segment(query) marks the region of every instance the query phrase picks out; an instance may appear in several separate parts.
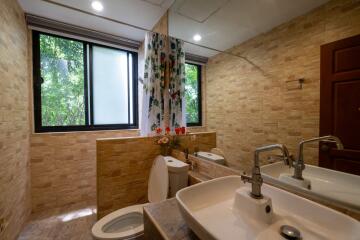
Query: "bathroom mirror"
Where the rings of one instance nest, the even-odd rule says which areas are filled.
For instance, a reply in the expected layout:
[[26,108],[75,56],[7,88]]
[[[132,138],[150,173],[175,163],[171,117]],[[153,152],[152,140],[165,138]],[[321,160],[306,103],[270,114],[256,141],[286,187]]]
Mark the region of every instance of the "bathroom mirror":
[[[224,165],[230,168],[250,173],[253,166],[253,156],[256,148],[267,144],[284,143],[296,161],[299,156],[299,143],[303,140],[332,133],[342,140],[345,149],[337,149],[333,142],[325,141],[314,141],[303,145],[303,158],[305,163],[304,178],[310,185],[300,181],[293,181],[294,169],[284,165],[277,151],[261,154],[261,165],[272,164],[262,168],[265,182],[285,188],[313,199],[319,199],[323,201],[360,212],[360,185],[359,140],[348,132],[360,133],[360,129],[349,120],[340,119],[342,125],[336,125],[337,129],[326,129],[326,119],[330,117],[324,115],[320,120],[321,101],[331,101],[320,99],[320,48],[327,51],[322,45],[341,39],[330,34],[323,26],[334,26],[335,22],[331,16],[324,13],[323,6],[328,0],[284,1],[175,0],[168,11],[169,35],[185,41],[187,55],[208,58],[203,66],[206,80],[202,90],[205,108],[203,123],[204,129],[217,132],[217,149],[214,155],[200,154],[203,159]],[[225,159],[216,160],[219,154]],[[343,100],[353,104],[355,100]],[[321,22],[318,14],[322,15]]]
[[[301,188],[280,180],[281,174],[293,175],[293,171],[279,161],[278,151],[261,154],[260,159],[262,165],[273,163],[270,169],[262,169],[265,181],[281,187],[294,187],[306,196],[315,196],[315,189],[326,189],[327,193],[334,196],[334,188],[342,188],[348,205],[359,202],[358,195],[359,176],[347,175],[345,171],[360,174],[359,151],[360,143],[357,136],[360,135],[358,108],[360,103],[355,99],[343,99],[350,102],[345,106],[351,106],[351,121],[341,118],[336,120],[340,124],[336,130],[327,128],[326,121],[332,116],[321,116],[320,81],[320,49],[324,45],[359,34],[356,25],[358,19],[352,11],[358,9],[357,1],[347,1],[344,5],[323,0],[286,1],[282,0],[267,1],[263,0],[177,0],[164,2],[142,1],[163,14],[164,21],[156,17],[148,19],[144,16],[130,20],[125,19],[115,9],[109,10],[101,20],[111,21],[107,26],[112,34],[131,37],[122,33],[133,33],[132,38],[139,47],[139,88],[138,99],[142,97],[142,79],[144,62],[142,45],[146,31],[156,31],[185,41],[186,62],[195,68],[201,87],[196,89],[198,115],[188,126],[190,131],[217,131],[217,149],[213,151],[209,161],[219,157],[224,159],[215,162],[237,171],[250,173],[253,166],[254,150],[260,146],[276,143],[284,143],[296,159],[300,141],[321,135],[334,134],[342,140],[345,149],[341,150],[336,149],[331,142],[312,142],[305,145],[303,149],[305,166],[304,177],[312,166],[320,166],[321,173],[314,171],[312,176],[325,176],[322,181],[334,183],[330,186],[325,186]],[[54,6],[76,10],[80,8],[74,1],[65,4],[58,1],[42,0]],[[333,16],[344,14],[348,12],[347,22],[339,24]],[[358,96],[358,85],[348,88],[354,92],[341,96]],[[344,199],[332,199],[327,202],[339,202],[344,205]],[[94,27],[84,19],[84,27]],[[89,15],[102,18],[99,13]],[[138,110],[141,117],[142,109],[141,103]],[[161,22],[160,26],[153,25],[157,21]],[[338,106],[332,106],[337,109],[346,109]],[[328,172],[329,167],[337,171]],[[333,100],[325,99],[325,103]],[[204,153],[203,159],[208,155]]]

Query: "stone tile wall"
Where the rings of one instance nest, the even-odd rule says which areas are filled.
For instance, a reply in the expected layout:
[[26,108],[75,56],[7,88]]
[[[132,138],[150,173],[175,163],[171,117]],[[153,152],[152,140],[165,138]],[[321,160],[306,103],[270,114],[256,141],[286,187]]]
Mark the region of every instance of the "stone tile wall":
[[121,130],[117,131],[74,132],[62,133],[53,133],[31,134],[31,182],[32,204],[32,211],[35,212],[42,210],[74,205],[94,205],[96,202],[96,139],[101,138],[123,137],[136,136],[139,134],[137,130]]
[[169,14],[168,11],[166,11],[163,16],[159,19],[157,23],[153,26],[152,31],[163,34],[164,35],[169,35],[169,29],[168,18]]
[[[298,142],[302,139],[318,136],[319,132],[319,97],[320,69],[320,45],[355,35],[360,33],[360,2],[352,0],[333,0],[311,12],[279,26],[270,31],[247,41],[231,49],[233,53],[242,55],[253,62],[256,66],[252,65],[240,58],[222,54],[217,55],[210,59],[207,65],[207,124],[208,130],[217,130],[217,146],[223,149],[231,167],[249,171],[252,165],[254,149],[258,146],[273,143],[285,143],[295,155]],[[317,144],[305,147],[305,162],[312,164],[318,164]],[[288,90],[297,86],[296,83],[286,83],[286,81],[299,79],[304,77],[305,81],[302,90]]]
[[[113,138],[120,137],[139,136],[139,130],[118,130],[116,131],[97,131],[81,132],[51,133],[31,133],[31,143],[30,159],[31,165],[31,185],[32,213],[38,213],[41,211],[58,208],[95,205],[96,201],[96,138]],[[29,48],[29,56],[30,82],[32,82],[32,48]],[[31,31],[28,31],[29,46],[33,46],[30,39],[32,38]],[[33,102],[32,91],[31,93],[30,102]],[[31,107],[31,120],[33,117],[32,105]]]
[[[153,161],[157,155],[161,153],[160,146],[156,142],[157,137],[131,137],[133,138],[97,139],[97,196],[98,218],[102,217],[109,213],[121,208],[136,204],[147,202],[147,188],[150,171]],[[207,150],[216,146],[216,133],[196,133],[200,150]],[[184,138],[191,138],[188,134],[187,136],[182,136],[180,141],[181,145],[180,150],[189,146],[184,143]]]
[[155,139],[150,137],[135,137],[137,138],[119,139],[106,139],[97,141],[97,214],[99,219],[109,213],[121,208],[135,204],[144,203],[147,201],[147,186],[150,170],[152,163],[156,156],[160,154],[160,146],[155,144]]
[[[139,136],[139,131],[132,131],[120,130],[118,131],[75,132],[61,133],[55,133],[31,134],[31,178],[32,210],[33,212],[73,205],[90,205],[95,204],[96,198],[96,138],[114,138],[135,136]],[[159,21],[153,29],[167,35],[167,12]],[[31,48],[30,47],[29,67],[32,68]],[[31,31],[29,31],[28,36],[31,42]],[[144,58],[140,53],[139,57]],[[144,51],[140,49],[141,54]],[[200,131],[200,129],[193,129],[195,130]],[[139,102],[141,105],[141,98]]]
[[211,149],[216,147],[216,132],[204,132],[198,131],[200,132],[194,132],[184,135],[179,135],[177,140],[179,145],[181,145],[177,148],[182,151],[185,151],[187,148],[189,153],[193,153],[200,150],[205,151],[210,151]]
[[28,97],[29,93],[27,60],[28,56],[27,29],[25,22],[24,15],[17,1],[9,0],[1,0],[0,3],[0,239],[5,240],[11,240],[16,238],[29,215],[31,210],[30,205],[29,137],[30,133],[29,112],[29,106]]
[[[75,132],[61,133],[51,133],[31,134],[31,184],[32,212],[38,212],[44,210],[74,205],[86,206],[95,204],[96,200],[96,139],[103,138],[110,138],[133,137],[140,135],[137,130],[120,130],[118,131]],[[204,133],[197,136],[196,140],[193,142],[186,141],[185,139],[181,140],[182,145],[182,149],[187,147],[193,152],[195,146],[201,149],[208,150],[216,145],[215,133]],[[141,149],[141,144],[136,147]]]

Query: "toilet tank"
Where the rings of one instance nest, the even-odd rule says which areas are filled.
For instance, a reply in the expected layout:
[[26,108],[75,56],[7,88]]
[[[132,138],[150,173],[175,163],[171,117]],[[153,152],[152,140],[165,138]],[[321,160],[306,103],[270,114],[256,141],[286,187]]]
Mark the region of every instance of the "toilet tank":
[[185,187],[187,187],[188,183],[188,173],[189,165],[181,161],[170,156],[166,156],[165,159],[167,164],[169,176],[169,197],[174,197],[177,191]]
[[225,161],[224,157],[221,156],[210,152],[197,152],[196,155],[197,156],[201,158],[218,164],[225,165]]

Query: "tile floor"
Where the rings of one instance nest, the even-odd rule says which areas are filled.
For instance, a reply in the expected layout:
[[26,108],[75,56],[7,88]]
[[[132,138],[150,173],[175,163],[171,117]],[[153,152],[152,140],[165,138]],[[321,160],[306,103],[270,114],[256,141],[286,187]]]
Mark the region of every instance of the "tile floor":
[[30,221],[25,226],[17,240],[93,240],[91,233],[91,227],[96,221],[96,210],[95,206],[90,206],[88,207],[77,208],[57,209],[43,212],[32,215]]

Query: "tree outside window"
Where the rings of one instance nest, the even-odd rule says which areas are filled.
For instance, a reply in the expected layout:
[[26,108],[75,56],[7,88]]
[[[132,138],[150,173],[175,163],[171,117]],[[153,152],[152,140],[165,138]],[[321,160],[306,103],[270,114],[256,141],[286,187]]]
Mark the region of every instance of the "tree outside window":
[[196,64],[186,63],[185,67],[186,79],[185,87],[186,109],[186,120],[188,126],[197,126],[201,125],[201,88],[200,90],[201,84],[201,66]]

